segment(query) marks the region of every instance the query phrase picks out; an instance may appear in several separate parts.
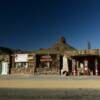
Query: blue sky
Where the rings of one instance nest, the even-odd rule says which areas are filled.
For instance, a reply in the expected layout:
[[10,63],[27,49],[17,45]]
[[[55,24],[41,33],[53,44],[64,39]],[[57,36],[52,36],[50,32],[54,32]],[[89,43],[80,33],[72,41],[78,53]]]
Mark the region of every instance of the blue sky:
[[100,48],[100,0],[1,0],[0,3],[0,46],[4,46],[12,48],[18,48],[26,50],[36,50],[40,48],[47,48],[53,45],[61,36],[65,37],[67,42],[76,48],[81,49],[86,49],[87,47],[87,41],[90,41],[91,45],[93,49],[98,48]]

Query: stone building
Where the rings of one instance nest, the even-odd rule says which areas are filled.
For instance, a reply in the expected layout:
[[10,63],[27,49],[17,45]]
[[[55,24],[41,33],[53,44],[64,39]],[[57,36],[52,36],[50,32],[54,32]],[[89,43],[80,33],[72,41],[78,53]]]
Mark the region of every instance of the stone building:
[[2,54],[1,56],[0,54],[0,74],[2,75],[6,75],[10,73],[10,55],[6,54]]
[[35,62],[35,53],[31,53],[30,52],[26,53],[17,53],[13,54],[12,61],[11,75],[12,74],[34,74]]
[[65,69],[63,69],[67,67],[68,69],[68,73],[71,75],[100,75],[100,51],[99,49],[95,49],[93,50],[84,50],[70,51],[66,51],[64,54],[65,59],[66,57],[67,63],[63,66],[62,70],[67,72],[67,70]]
[[11,70],[11,54],[13,53],[9,48],[1,47],[0,48],[0,75],[6,75],[10,74],[10,70],[11,72],[10,68]]
[[12,52],[10,49],[6,48],[0,48],[0,73],[1,75],[14,74],[24,74],[41,75],[75,75],[73,76],[80,75],[100,75],[100,49],[94,49],[82,50],[78,50],[69,45],[66,41],[64,37],[61,37],[58,41],[49,48],[31,52],[24,52],[20,50],[17,50],[17,52]]
[[35,75],[60,75],[60,59],[61,59],[60,55],[52,53],[46,54],[48,53],[43,53],[45,54],[37,54],[36,57],[36,62]]

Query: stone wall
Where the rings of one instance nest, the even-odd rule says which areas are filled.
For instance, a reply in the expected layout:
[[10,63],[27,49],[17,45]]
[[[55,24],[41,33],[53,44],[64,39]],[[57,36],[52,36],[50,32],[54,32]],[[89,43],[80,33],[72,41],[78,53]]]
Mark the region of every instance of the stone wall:
[[24,68],[26,67],[22,68],[17,68],[13,67],[11,71],[11,74],[34,74],[33,69],[32,67]]
[[10,55],[9,55],[3,54],[5,55],[0,55],[0,61],[10,62]]
[[49,62],[50,64],[50,66],[48,67],[43,66],[48,62],[42,62],[40,60],[40,56],[42,55],[38,55],[37,60],[35,71],[35,74],[39,74],[37,75],[42,74],[48,75],[47,74],[51,75],[55,75],[60,74],[60,56],[55,54],[51,54],[50,56],[51,56],[52,61]]

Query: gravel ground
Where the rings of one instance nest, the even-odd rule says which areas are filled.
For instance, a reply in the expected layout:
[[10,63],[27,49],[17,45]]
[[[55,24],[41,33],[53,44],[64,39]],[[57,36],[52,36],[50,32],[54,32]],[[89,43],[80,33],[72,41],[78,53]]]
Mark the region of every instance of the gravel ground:
[[87,88],[97,89],[99,88],[100,90],[100,76],[69,76],[63,77],[65,76],[50,75],[52,76],[48,75],[47,76],[45,75],[46,76],[40,75],[42,76],[25,75],[9,75],[5,76],[0,76],[0,88],[28,88],[26,89],[31,88],[50,88],[48,89],[53,88],[51,89],[58,88],[62,89],[69,88],[84,88],[82,89]]
[[0,100],[100,100],[100,90],[98,89],[0,89]]
[[100,80],[100,76],[67,76],[53,75],[34,75],[36,76],[32,75],[0,75],[0,80],[19,80],[19,79],[23,80],[27,79],[25,80]]

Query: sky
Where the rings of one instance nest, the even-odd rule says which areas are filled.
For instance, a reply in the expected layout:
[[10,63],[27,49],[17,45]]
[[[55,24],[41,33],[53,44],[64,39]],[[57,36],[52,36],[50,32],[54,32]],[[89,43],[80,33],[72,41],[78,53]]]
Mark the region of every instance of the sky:
[[100,0],[0,0],[0,46],[18,49],[29,50],[36,50],[40,48],[48,48],[52,46],[61,36],[64,36],[69,44],[78,49],[86,49],[87,47],[87,42],[90,41],[92,50],[93,49],[100,48]]

